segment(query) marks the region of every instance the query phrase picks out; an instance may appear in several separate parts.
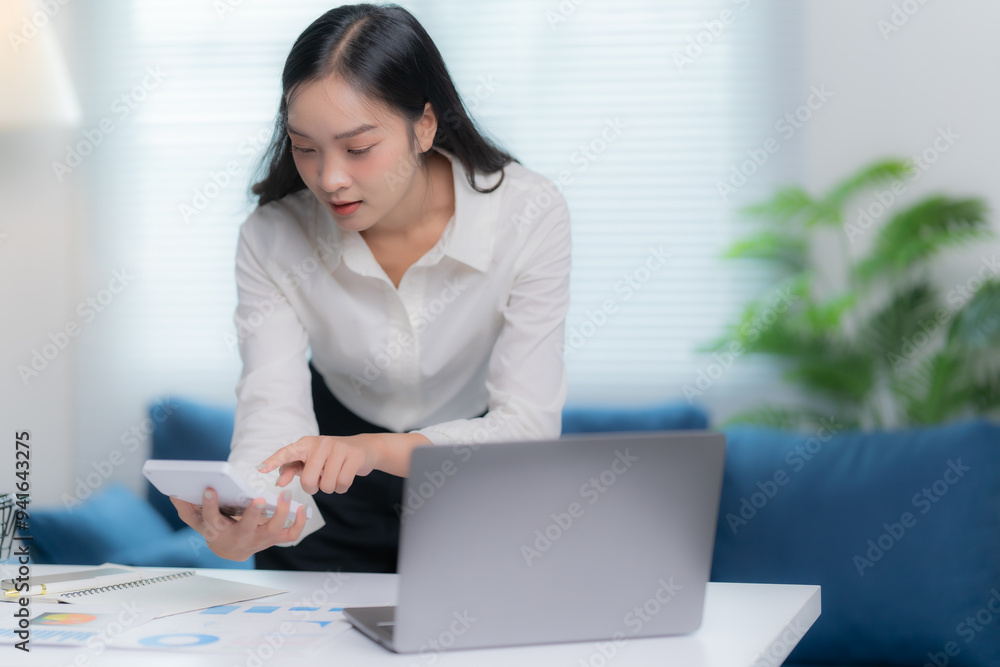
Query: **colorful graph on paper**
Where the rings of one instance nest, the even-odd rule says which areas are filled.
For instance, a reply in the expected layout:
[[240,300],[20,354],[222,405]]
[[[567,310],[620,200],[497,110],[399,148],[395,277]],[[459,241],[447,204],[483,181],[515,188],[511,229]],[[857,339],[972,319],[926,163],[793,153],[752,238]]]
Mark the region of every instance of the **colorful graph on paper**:
[[[30,624],[30,639],[33,646],[52,645],[102,647],[109,645],[114,638],[129,628],[136,628],[155,617],[155,611],[137,609],[132,605],[111,606],[101,605],[67,605],[38,603],[31,611]],[[2,605],[0,609],[5,613],[0,614],[0,645],[16,643],[24,639],[19,633],[18,619],[7,610],[11,605]]]
[[344,618],[341,607],[326,605],[285,605],[243,604],[239,605],[223,605],[194,612],[169,616],[150,621],[123,634],[113,642],[113,647],[120,648],[205,653],[236,653],[255,656],[263,662],[277,652],[310,652],[331,641],[351,627]]

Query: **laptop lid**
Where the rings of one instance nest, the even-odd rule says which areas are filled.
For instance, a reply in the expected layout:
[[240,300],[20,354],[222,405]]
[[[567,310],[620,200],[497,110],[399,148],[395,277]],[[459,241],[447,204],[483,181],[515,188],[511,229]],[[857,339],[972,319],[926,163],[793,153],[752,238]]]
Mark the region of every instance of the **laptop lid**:
[[393,640],[395,651],[410,652],[540,643],[617,639],[687,633],[699,628],[715,538],[725,455],[725,435],[708,431],[586,434],[553,441],[417,447],[414,452],[402,499],[398,597]]

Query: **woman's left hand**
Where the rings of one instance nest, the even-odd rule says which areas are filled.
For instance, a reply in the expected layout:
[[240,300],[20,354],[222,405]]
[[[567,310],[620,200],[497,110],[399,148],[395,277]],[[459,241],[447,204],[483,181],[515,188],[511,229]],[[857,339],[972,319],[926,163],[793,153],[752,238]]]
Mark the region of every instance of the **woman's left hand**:
[[346,493],[356,476],[367,476],[380,462],[381,443],[378,434],[360,434],[352,436],[306,436],[280,449],[263,461],[257,469],[264,474],[280,466],[277,486],[286,486],[295,475],[299,476],[302,489],[311,495],[321,490],[327,493]]

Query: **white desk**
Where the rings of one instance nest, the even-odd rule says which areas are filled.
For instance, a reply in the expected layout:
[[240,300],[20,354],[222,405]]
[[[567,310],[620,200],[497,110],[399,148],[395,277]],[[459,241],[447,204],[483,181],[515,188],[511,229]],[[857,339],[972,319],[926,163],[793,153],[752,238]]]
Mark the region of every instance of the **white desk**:
[[[509,666],[626,667],[636,665],[676,665],[684,667],[778,667],[821,613],[819,586],[709,583],[703,625],[697,633],[686,636],[626,640],[620,644],[604,643],[607,658],[602,655],[599,642],[589,642],[424,654],[399,655],[382,648],[353,628],[335,640],[321,664],[348,667],[363,665],[405,665],[413,667],[472,665],[478,667]],[[343,573],[337,586],[329,573],[199,569],[199,573],[287,589],[291,592],[261,599],[278,604],[296,604],[326,587],[328,597],[322,601],[333,606],[363,606],[396,601],[396,575]],[[8,646],[0,646],[0,666],[71,666],[83,652],[79,665],[134,667],[234,665],[249,665],[249,656],[185,654],[182,658],[172,653],[107,649],[97,656],[83,648],[34,646],[29,656]],[[279,653],[259,663],[265,667],[304,666],[302,658]],[[71,567],[34,565],[31,572],[36,575],[55,573]],[[12,605],[0,604],[0,613],[10,613]]]

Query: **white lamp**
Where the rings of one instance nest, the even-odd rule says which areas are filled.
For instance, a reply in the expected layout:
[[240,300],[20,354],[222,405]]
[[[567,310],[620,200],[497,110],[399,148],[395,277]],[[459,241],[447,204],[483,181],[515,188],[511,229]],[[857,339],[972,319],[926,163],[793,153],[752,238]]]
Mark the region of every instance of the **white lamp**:
[[74,126],[82,120],[82,112],[64,60],[48,16],[27,0],[3,0],[0,4],[0,35],[3,39],[0,45],[0,132],[15,129]]

